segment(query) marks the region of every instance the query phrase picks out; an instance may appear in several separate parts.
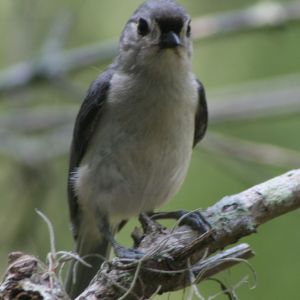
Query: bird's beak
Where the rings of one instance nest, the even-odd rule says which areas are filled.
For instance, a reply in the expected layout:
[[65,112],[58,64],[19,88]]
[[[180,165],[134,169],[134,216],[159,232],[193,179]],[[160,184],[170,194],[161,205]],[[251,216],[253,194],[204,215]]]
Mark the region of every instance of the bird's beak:
[[181,42],[179,36],[175,32],[171,31],[167,33],[165,33],[163,34],[160,41],[160,48],[162,49],[175,48],[181,45]]

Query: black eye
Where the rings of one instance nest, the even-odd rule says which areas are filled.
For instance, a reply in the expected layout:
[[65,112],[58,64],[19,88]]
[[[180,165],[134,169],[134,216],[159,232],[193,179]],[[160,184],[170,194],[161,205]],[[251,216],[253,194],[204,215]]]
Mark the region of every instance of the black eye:
[[189,24],[187,28],[187,32],[186,33],[187,37],[191,37],[191,25]]
[[148,24],[146,20],[142,18],[140,18],[138,22],[138,33],[143,36],[147,35],[150,31],[150,29]]

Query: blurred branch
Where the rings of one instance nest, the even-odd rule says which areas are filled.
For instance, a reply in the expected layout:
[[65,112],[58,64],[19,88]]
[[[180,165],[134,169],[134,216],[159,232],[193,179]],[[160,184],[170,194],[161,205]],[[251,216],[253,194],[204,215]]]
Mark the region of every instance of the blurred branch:
[[247,84],[243,87],[233,88],[229,88],[220,91],[211,96],[212,100],[209,104],[210,112],[210,124],[220,124],[226,122],[234,122],[255,119],[263,117],[292,114],[300,112],[300,85],[299,87],[300,78],[299,73],[295,75],[289,75],[280,77]]
[[[36,163],[54,158],[59,155],[67,154],[69,147],[73,124],[78,109],[77,105],[66,105],[57,107],[45,105],[26,109],[14,110],[10,113],[0,114],[0,153],[13,158],[26,164]],[[220,91],[209,93],[209,103],[210,125],[228,122],[236,122],[261,117],[281,115],[300,112],[300,100],[299,75],[291,75],[249,84],[243,86],[227,88]],[[244,141],[237,139],[214,134],[211,130],[205,140],[200,146],[216,153],[237,158],[243,161],[255,162],[283,167],[292,167],[296,165],[300,165],[299,160],[300,153],[298,152],[276,146]]]
[[109,60],[116,55],[117,51],[116,47],[117,43],[113,41],[114,42],[107,42],[94,45],[81,47],[76,49],[60,52],[49,55],[49,54],[38,57],[32,61],[20,63],[0,72],[0,95],[4,93],[13,92],[21,88],[24,88],[32,83],[51,80],[58,76],[66,75],[68,73],[82,68],[91,65]]
[[68,11],[67,10],[63,10],[58,14],[53,23],[45,42],[41,51],[44,55],[51,55],[52,53],[61,51],[64,47],[73,22],[72,14]]
[[[77,299],[123,299],[149,299],[154,295],[182,289],[200,282],[251,257],[253,253],[248,245],[242,244],[216,254],[215,252],[235,242],[245,236],[255,233],[257,227],[281,215],[300,208],[300,169],[287,173],[251,188],[239,194],[226,197],[201,213],[211,225],[211,230],[202,235],[186,226],[176,226],[171,229],[166,229],[145,215],[140,216],[140,220],[143,227],[143,233],[137,229],[133,234],[137,250],[146,254],[142,260],[128,262],[118,258],[101,266],[99,273],[89,286]],[[23,255],[19,253],[10,257],[10,264],[3,281],[0,285],[0,298],[8,299],[15,299],[21,296],[29,298],[33,294],[36,298],[59,299],[68,299],[54,271],[58,271],[56,266],[56,270],[45,267],[42,271],[38,270],[38,261],[33,257]],[[54,292],[49,294],[49,285]]]
[[[209,91],[208,95],[209,101],[209,117],[210,125],[215,125],[226,122],[235,122],[260,118],[268,116],[273,116],[298,113],[300,112],[300,89],[299,85],[300,79],[300,74],[293,74],[252,82],[215,91]],[[49,105],[40,106],[33,108],[21,108],[10,113],[7,111],[0,115],[0,128],[25,133],[31,133],[37,131],[50,129],[63,124],[73,124],[78,108],[77,102],[76,105],[61,105],[57,106]],[[76,91],[76,97],[83,99],[82,91]]]
[[70,124],[70,131],[75,119],[76,114],[78,111],[78,106],[72,105],[59,105],[58,107],[45,105],[32,108],[23,108],[17,109],[10,113],[6,112],[0,115],[0,136],[5,129],[8,135],[10,132],[11,134],[15,131],[21,133],[33,133],[50,130],[55,128],[59,128],[66,124]]
[[31,137],[19,135],[15,133],[5,130],[0,129],[0,153],[10,157],[23,164],[30,165],[28,166],[34,165],[43,161],[51,160],[51,159],[64,154],[67,152],[70,144],[71,134],[70,134],[72,130],[70,126],[66,125],[54,130],[46,135],[39,137]]
[[[6,93],[13,92],[36,82],[47,81],[56,77],[66,77],[68,73],[93,65],[102,63],[112,59],[117,53],[117,41],[115,40],[64,51],[56,51],[63,43],[63,39],[67,37],[63,29],[61,33],[56,27],[51,31],[58,35],[57,39],[51,33],[43,48],[41,55],[31,61],[20,63],[0,72],[0,95]],[[287,23],[300,20],[300,1],[286,3],[266,2],[260,3],[249,8],[242,10],[202,17],[194,20],[193,25],[193,36],[196,41],[201,39],[214,38],[230,33],[235,33],[247,30],[259,30],[267,28],[277,27]],[[63,27],[68,27],[68,21],[60,26]]]
[[300,152],[285,148],[274,145],[261,143],[250,141],[245,141],[240,139],[222,135],[210,132],[202,145],[205,149],[210,151],[210,152],[227,156],[233,157],[240,160],[253,162],[278,167],[292,168],[296,166],[300,166]]
[[230,33],[235,33],[247,30],[261,30],[261,29],[278,27],[290,22],[299,21],[300,17],[300,2],[296,1],[287,3],[282,3],[270,1],[264,1],[245,9],[224,13],[217,15],[208,16],[197,19],[193,22],[193,37],[196,39],[210,38]]

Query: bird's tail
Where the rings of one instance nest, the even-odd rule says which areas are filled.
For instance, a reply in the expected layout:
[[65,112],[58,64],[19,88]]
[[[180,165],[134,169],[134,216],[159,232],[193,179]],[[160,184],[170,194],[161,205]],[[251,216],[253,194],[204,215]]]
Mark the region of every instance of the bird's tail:
[[67,276],[65,288],[71,299],[75,299],[89,284],[90,282],[99,270],[100,266],[109,254],[110,247],[108,241],[104,238],[102,238],[98,235],[97,237],[93,236],[91,238],[90,233],[86,232],[79,235],[76,244],[76,251],[79,256],[86,262],[92,266],[90,267],[86,266],[79,262],[74,260],[72,262],[69,270]]

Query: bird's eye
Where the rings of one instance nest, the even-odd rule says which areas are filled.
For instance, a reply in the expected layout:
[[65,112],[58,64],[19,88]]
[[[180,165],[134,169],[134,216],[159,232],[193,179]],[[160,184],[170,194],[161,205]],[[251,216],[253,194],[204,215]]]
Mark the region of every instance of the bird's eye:
[[189,24],[187,28],[187,32],[186,33],[187,37],[191,37],[191,25]]
[[148,23],[145,19],[141,18],[140,18],[138,22],[138,33],[143,36],[147,35],[150,31],[150,29]]

